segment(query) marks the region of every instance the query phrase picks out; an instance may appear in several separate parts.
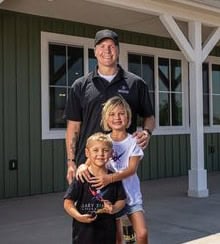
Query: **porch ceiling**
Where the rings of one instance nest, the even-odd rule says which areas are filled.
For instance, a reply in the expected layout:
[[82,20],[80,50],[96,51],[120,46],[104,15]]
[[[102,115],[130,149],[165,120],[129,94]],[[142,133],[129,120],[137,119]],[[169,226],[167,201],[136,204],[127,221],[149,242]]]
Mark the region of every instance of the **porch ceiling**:
[[[21,0],[5,0],[0,4],[0,8],[20,12],[43,16],[79,22],[124,30],[149,34],[160,36],[169,37],[170,36],[158,17],[163,9],[163,5],[168,5],[168,8],[164,8],[164,13],[166,13],[172,5],[173,9],[180,9],[184,6],[186,9],[199,12],[198,19],[203,11],[213,13],[212,18],[217,18],[220,14],[220,6],[216,6],[217,1],[213,0],[209,1],[196,0],[192,1],[186,0],[159,0],[155,1],[149,0],[137,0],[133,1],[125,0],[104,0],[100,1],[92,0]],[[209,23],[205,23],[206,19],[204,17],[203,30],[203,41],[210,34],[214,27]],[[180,17],[177,22],[181,29],[187,36],[187,22]],[[145,10],[140,8],[141,4],[145,6]],[[136,7],[131,7],[136,3]],[[219,27],[220,25],[220,16],[219,18]],[[198,10],[200,7],[200,13]]]

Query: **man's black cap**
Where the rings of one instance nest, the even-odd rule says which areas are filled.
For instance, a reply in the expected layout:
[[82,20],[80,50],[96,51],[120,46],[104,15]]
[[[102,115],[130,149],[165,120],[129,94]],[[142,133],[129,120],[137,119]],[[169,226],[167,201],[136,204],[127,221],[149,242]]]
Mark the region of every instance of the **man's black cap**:
[[115,45],[119,46],[118,36],[114,31],[106,29],[102,30],[101,30],[96,33],[95,38],[95,46],[104,39],[112,39],[114,41]]

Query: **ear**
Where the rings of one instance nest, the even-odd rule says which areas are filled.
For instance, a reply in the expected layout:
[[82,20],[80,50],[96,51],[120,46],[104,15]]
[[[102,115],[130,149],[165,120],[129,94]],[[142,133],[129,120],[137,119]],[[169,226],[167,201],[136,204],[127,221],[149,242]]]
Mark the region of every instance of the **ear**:
[[85,155],[88,159],[89,155],[89,151],[86,147],[85,149]]
[[97,57],[96,54],[96,47],[94,47],[94,56]]

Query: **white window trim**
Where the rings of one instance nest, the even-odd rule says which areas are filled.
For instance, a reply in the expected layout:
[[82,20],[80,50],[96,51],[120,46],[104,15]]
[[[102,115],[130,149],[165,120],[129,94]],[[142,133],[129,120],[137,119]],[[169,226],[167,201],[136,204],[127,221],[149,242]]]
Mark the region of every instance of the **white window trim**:
[[220,61],[219,57],[210,56],[204,61],[208,63],[209,75],[209,94],[210,95],[210,91],[212,91],[211,96],[210,96],[209,96],[210,112],[210,121],[211,125],[207,126],[204,126],[204,133],[220,133],[220,125],[213,125],[213,111],[212,92],[213,94],[212,87],[212,64],[215,64],[220,65]]
[[[75,45],[84,47],[84,73],[86,74],[88,71],[88,49],[94,48],[94,39],[73,36],[53,33],[47,32],[41,32],[41,93],[42,127],[42,140],[51,139],[64,139],[65,135],[66,129],[49,129],[49,87],[48,83],[49,79],[49,62],[48,64],[49,56],[48,58],[49,50],[49,43],[55,43],[67,45]],[[155,60],[159,57],[163,58],[180,59],[182,62],[183,98],[183,126],[176,126],[159,127],[158,114],[158,99],[156,96],[156,101],[155,105],[156,109],[156,118],[157,124],[153,134],[158,135],[186,134],[190,133],[188,111],[189,106],[188,103],[188,65],[186,60],[181,52],[177,51],[155,48],[142,46],[123,43],[120,43],[120,51],[119,62],[127,71],[128,67],[128,53],[137,53],[137,54],[154,56]],[[157,77],[158,79],[157,70],[157,62],[155,62],[155,81],[158,85]],[[157,88],[155,85],[155,95],[158,96]]]
[[49,52],[49,43],[55,43],[67,45],[75,45],[80,46],[84,48],[84,73],[88,73],[88,49],[94,48],[94,40],[92,39],[73,36],[53,33],[47,32],[41,32],[41,111],[42,115],[41,119],[42,125],[42,140],[51,139],[64,139],[65,135],[66,129],[56,128],[58,129],[50,129],[49,124],[49,87],[48,83],[49,79],[49,62],[48,64],[49,56],[48,58]]
[[[189,122],[189,118],[188,89],[188,64],[185,58],[181,52],[177,51],[148,47],[136,45],[126,44],[122,43],[120,46],[120,55],[119,62],[123,65],[125,69],[128,69],[128,53],[135,53],[138,55],[145,55],[154,57],[155,83],[155,96],[156,100],[155,103],[155,107],[156,127],[154,131],[154,135],[159,135],[190,134]],[[182,66],[182,81],[183,101],[182,105],[183,113],[183,126],[159,126],[159,115],[158,82],[158,57],[162,58],[177,59],[181,60]]]

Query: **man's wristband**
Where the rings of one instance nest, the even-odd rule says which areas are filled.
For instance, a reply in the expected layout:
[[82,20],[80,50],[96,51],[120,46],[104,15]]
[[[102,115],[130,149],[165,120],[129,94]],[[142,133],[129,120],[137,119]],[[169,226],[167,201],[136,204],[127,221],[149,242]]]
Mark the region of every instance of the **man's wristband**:
[[147,132],[151,137],[152,135],[152,133],[150,129],[146,128],[142,129]]
[[69,159],[68,157],[67,161],[70,162],[75,162],[75,159]]

